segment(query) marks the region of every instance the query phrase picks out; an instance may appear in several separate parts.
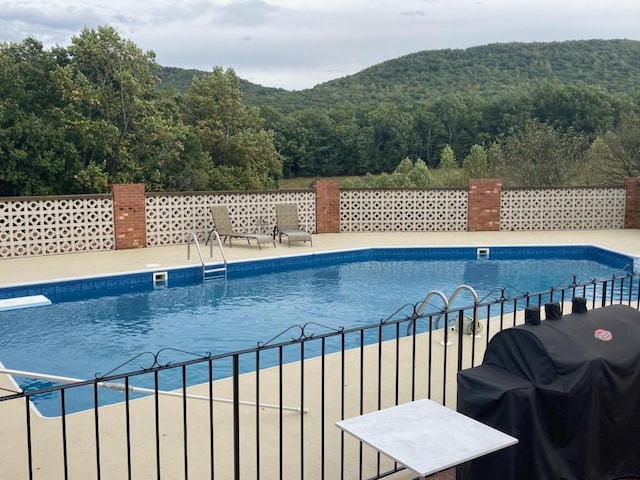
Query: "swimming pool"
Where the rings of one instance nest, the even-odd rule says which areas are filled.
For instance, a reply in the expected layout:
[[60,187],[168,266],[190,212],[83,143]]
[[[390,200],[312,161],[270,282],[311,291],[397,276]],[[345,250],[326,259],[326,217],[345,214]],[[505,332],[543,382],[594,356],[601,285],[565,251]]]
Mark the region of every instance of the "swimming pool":
[[[200,355],[221,353],[255,347],[257,343],[267,341],[290,326],[311,321],[327,328],[351,327],[379,322],[403,305],[421,301],[427,292],[436,289],[449,295],[461,284],[471,285],[482,299],[500,286],[514,293],[545,291],[554,286],[568,285],[575,274],[579,278],[607,278],[631,267],[634,259],[620,253],[590,246],[568,247],[490,247],[488,258],[475,248],[386,248],[349,251],[230,264],[228,279],[202,283],[199,269],[182,269],[168,272],[170,288],[153,288],[149,272],[134,275],[15,287],[0,291],[5,296],[45,294],[54,302],[50,306],[0,312],[0,361],[8,368],[80,378],[91,378],[98,372],[105,373],[143,352],[156,352],[167,347]],[[45,380],[19,379],[23,388],[29,389],[48,385]],[[473,298],[462,295],[455,303],[460,306],[473,304]],[[165,358],[175,361],[185,359],[184,354],[168,352]],[[37,403],[42,412],[48,414],[47,398]],[[205,381],[196,377],[192,383]],[[134,363],[129,370],[140,368]]]

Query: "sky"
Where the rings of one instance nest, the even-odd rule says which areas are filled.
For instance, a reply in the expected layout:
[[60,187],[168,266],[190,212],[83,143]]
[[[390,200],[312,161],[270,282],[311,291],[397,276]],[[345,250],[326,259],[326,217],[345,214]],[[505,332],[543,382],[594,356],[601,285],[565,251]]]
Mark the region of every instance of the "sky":
[[454,49],[508,42],[542,42],[591,39],[625,39],[640,40],[640,0],[269,0],[0,0],[0,42],[20,42],[28,37],[35,37],[48,48],[57,45],[65,47],[84,29],[107,25],[114,27],[122,38],[133,41],[142,51],[153,51],[159,65],[211,71],[214,66],[233,69],[239,77],[264,86],[301,90],[334,79],[353,74],[379,63],[423,50]]

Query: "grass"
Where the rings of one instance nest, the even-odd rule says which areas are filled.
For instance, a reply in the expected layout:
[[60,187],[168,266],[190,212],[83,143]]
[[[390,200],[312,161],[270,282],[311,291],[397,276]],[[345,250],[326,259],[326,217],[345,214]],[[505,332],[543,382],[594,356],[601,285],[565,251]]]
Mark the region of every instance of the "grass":
[[[333,177],[309,177],[283,178],[279,180],[279,190],[311,189],[314,182],[320,180],[329,181],[333,180],[341,182],[347,179],[363,178],[356,176],[337,176]],[[450,177],[449,179],[440,169],[431,169],[430,171],[433,177],[433,183],[432,188],[445,187],[456,187],[458,188],[466,186],[466,181],[458,182],[457,180],[453,184]],[[452,172],[459,175],[457,176],[461,178],[462,172],[459,170]],[[451,177],[451,172],[448,176]]]
[[312,188],[313,183],[318,180],[332,181],[333,180],[342,182],[341,181],[347,178],[352,178],[350,177],[301,177],[297,178],[284,178],[279,180],[279,190],[286,190],[307,189]]

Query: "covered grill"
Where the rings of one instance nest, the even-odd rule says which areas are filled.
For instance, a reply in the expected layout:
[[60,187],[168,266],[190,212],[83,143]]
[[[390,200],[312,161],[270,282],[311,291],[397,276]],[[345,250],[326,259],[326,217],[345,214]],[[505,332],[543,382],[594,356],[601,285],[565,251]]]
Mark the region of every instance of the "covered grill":
[[577,313],[515,327],[501,331],[490,341],[481,366],[461,371],[458,375],[458,411],[519,439],[518,445],[458,467],[457,480],[525,479],[601,480],[640,476],[640,311],[624,305],[614,305],[583,313]]

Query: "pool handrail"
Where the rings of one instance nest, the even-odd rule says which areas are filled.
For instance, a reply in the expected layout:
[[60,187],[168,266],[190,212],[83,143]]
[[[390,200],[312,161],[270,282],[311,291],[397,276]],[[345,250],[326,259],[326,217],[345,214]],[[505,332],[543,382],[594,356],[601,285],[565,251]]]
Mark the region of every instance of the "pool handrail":
[[[207,280],[207,274],[223,272],[225,280],[227,277],[227,260],[224,251],[223,245],[221,241],[220,236],[217,231],[213,230],[209,234],[214,236],[218,244],[221,254],[224,266],[223,267],[219,267],[207,269],[202,253],[196,233],[192,231],[187,234],[187,260],[190,260],[190,247],[192,242],[195,243],[202,267],[203,282]],[[208,242],[210,250],[210,258],[213,258],[213,242]]]

